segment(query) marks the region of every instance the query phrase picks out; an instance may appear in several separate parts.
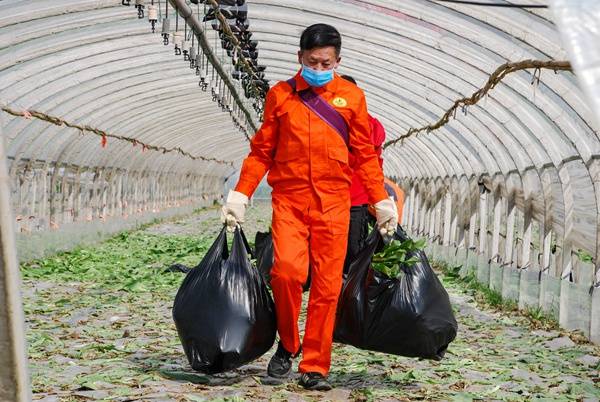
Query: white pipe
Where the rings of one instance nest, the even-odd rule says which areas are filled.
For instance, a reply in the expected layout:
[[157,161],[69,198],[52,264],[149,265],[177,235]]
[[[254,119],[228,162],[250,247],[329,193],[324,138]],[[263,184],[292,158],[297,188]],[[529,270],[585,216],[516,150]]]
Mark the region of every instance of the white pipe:
[[24,319],[20,289],[20,275],[17,260],[13,221],[10,199],[10,180],[7,165],[1,124],[0,120],[0,306],[0,344],[6,342],[9,347],[0,349],[0,360],[2,364],[0,368],[0,400],[24,402],[31,400],[27,363],[25,337]]

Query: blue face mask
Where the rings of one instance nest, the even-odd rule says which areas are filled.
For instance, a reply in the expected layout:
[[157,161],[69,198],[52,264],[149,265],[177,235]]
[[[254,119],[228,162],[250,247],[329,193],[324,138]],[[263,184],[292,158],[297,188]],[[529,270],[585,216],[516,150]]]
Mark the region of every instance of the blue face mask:
[[301,75],[310,86],[317,87],[321,87],[333,80],[334,76],[334,69],[327,70],[323,71],[319,71],[311,68],[303,64]]

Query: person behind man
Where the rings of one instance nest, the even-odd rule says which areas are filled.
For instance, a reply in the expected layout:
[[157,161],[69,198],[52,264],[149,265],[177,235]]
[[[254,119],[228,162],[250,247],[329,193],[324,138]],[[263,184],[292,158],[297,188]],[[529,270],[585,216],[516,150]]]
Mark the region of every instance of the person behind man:
[[[327,378],[331,362],[331,350],[337,303],[341,287],[348,232],[352,170],[349,164],[349,151],[355,158],[355,171],[366,189],[370,203],[375,206],[378,226],[384,234],[394,233],[398,215],[384,188],[383,177],[377,156],[370,140],[370,131],[365,96],[358,87],[340,78],[334,71],[340,65],[341,35],[334,27],[324,24],[315,24],[305,29],[300,38],[300,49],[297,55],[301,68],[291,80],[277,83],[266,95],[263,124],[253,137],[250,145],[251,151],[243,163],[239,180],[234,190],[230,191],[220,216],[231,231],[244,220],[246,205],[263,176],[269,171],[267,179],[272,188],[272,231],[274,250],[274,264],[271,274],[271,286],[274,298],[280,342],[268,365],[267,372],[271,377],[286,378],[291,371],[292,359],[302,353],[300,385],[308,389],[327,390],[331,388]],[[312,278],[304,336],[301,344],[298,328],[298,322],[302,300],[302,287],[307,279],[310,262]]]
[[[344,265],[344,272],[347,272],[350,263],[362,248],[368,235],[368,225],[370,218],[368,207],[369,198],[366,189],[360,180],[359,175],[355,173],[352,178],[352,182],[350,190],[351,203],[347,253]],[[374,147],[377,154],[380,168],[383,168],[382,147],[386,136],[384,127],[378,120],[369,113],[370,140]],[[342,78],[356,85],[357,84],[354,78],[348,75],[341,75]],[[349,163],[353,164],[352,157]]]

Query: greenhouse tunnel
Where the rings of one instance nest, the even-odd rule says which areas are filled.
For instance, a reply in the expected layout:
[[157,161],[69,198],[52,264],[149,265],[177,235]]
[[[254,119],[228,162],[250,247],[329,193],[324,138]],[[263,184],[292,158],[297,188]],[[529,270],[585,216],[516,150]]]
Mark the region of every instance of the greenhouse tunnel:
[[[0,400],[26,400],[29,392],[18,265],[98,241],[149,222],[189,214],[198,209],[220,204],[249,150],[249,140],[260,125],[266,86],[289,79],[298,69],[298,39],[304,28],[318,21],[333,25],[343,34],[342,64],[337,72],[353,76],[365,93],[370,113],[379,119],[388,133],[384,154],[384,173],[406,192],[402,223],[411,236],[428,238],[428,258],[455,266],[523,308],[535,307],[554,317],[565,330],[578,330],[594,343],[600,343],[600,135],[600,4],[595,0],[483,0],[475,3],[540,7],[490,7],[443,0],[247,0],[242,7],[230,2],[81,0],[1,0],[0,13],[0,284],[0,361],[11,363],[0,366]],[[235,29],[253,33],[245,51],[221,40]],[[247,12],[249,25],[235,25],[235,17]],[[206,18],[218,3],[223,3],[216,19]]]

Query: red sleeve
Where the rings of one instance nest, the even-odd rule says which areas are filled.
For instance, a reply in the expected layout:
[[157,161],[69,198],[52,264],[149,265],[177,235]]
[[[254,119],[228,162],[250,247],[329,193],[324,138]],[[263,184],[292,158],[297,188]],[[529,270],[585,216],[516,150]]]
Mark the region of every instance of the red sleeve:
[[378,156],[380,167],[383,167],[382,148],[384,142],[386,137],[385,130],[383,126],[378,119],[370,115],[369,116],[369,121],[371,129],[372,142],[375,147]]
[[355,166],[355,173],[361,181],[367,192],[371,204],[374,204],[382,200],[387,198],[387,193],[384,188],[383,181],[383,173],[369,133],[370,129],[369,119],[365,97],[361,90],[360,97],[360,102],[353,118],[349,125],[350,129],[350,146],[354,153],[356,159]]
[[383,145],[386,136],[384,127],[383,126],[378,119],[370,115],[369,114],[369,119],[371,130],[372,140],[373,144],[377,149]]

